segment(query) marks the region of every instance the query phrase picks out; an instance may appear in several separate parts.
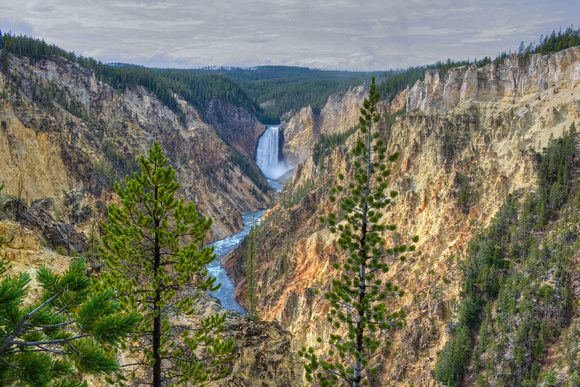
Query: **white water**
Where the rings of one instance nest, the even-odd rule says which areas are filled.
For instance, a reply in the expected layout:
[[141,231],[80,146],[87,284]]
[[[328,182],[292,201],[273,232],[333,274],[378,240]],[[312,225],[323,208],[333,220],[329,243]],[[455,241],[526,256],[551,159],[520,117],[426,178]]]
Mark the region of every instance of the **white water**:
[[259,139],[256,154],[256,162],[266,177],[270,179],[275,180],[291,168],[285,162],[281,162],[279,156],[279,133],[280,125],[276,126],[268,126],[266,130]]

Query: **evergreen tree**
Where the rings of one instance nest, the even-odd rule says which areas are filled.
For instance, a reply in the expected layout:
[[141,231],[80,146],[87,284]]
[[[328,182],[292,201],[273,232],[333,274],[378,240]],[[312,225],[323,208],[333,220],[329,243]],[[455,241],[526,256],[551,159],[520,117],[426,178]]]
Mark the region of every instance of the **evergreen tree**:
[[[2,256],[4,257],[0,257],[0,277],[8,270],[9,266],[10,266],[6,256]],[[8,239],[7,240],[5,236],[0,236],[0,249],[4,244],[9,243],[14,239],[14,236]],[[4,187],[3,183],[1,186],[0,184],[0,195]]]
[[[344,222],[339,221],[335,213],[329,213],[328,217],[320,219],[329,223],[331,232],[339,232],[339,246],[350,254],[343,264],[335,263],[333,267],[341,273],[332,281],[332,290],[325,293],[325,298],[330,301],[330,312],[326,319],[336,330],[336,334],[330,334],[328,356],[320,361],[312,348],[299,350],[299,355],[310,360],[305,366],[307,381],[317,386],[336,385],[341,380],[350,386],[357,387],[368,384],[368,377],[377,372],[379,351],[392,343],[385,338],[390,329],[402,324],[406,314],[404,310],[391,312],[386,304],[405,294],[398,286],[380,279],[377,275],[388,271],[387,259],[397,257],[404,261],[405,257],[398,254],[415,250],[415,245],[401,245],[386,249],[382,234],[387,230],[395,230],[397,226],[379,224],[385,209],[397,195],[396,191],[386,191],[390,170],[386,168],[386,146],[374,128],[382,118],[377,112],[379,95],[373,78],[369,93],[369,98],[365,99],[360,118],[360,135],[352,151],[354,158],[354,180],[350,181],[341,173],[338,179],[347,181],[347,187],[339,185],[332,189],[331,202],[338,202]],[[397,152],[388,158],[391,163],[399,157]],[[341,196],[345,190],[349,192],[348,196]],[[412,241],[417,242],[419,237],[414,237]]]
[[247,251],[246,274],[246,278],[247,288],[245,296],[247,300],[248,317],[254,320],[259,319],[259,314],[257,308],[257,287],[256,283],[257,261],[256,231],[257,223],[255,217],[253,216],[250,230],[247,238]]
[[[86,381],[81,381],[78,374],[109,374],[120,369],[115,354],[125,337],[134,331],[141,316],[135,313],[120,314],[119,304],[113,300],[113,293],[110,289],[94,293],[83,260],[74,260],[64,275],[57,275],[44,266],[39,269],[36,277],[42,289],[40,301],[27,306],[25,302],[31,280],[28,273],[5,276],[0,282],[0,385],[55,386],[87,386]],[[3,261],[0,265],[0,273],[4,273],[6,268]],[[121,384],[124,378],[118,373],[117,380]]]
[[[232,359],[233,339],[221,340],[226,315],[213,315],[199,320],[196,327],[176,326],[171,319],[180,314],[191,316],[196,313],[195,300],[206,290],[217,290],[220,284],[215,284],[215,278],[208,276],[206,266],[216,258],[212,247],[201,248],[204,239],[212,224],[211,218],[201,217],[193,203],[175,199],[175,193],[181,186],[175,179],[175,172],[162,153],[161,147],[155,142],[147,157],[140,156],[141,175],[135,173],[133,178],[125,177],[126,187],[123,191],[119,184],[115,182],[115,189],[120,198],[120,205],[111,204],[108,209],[109,223],[100,222],[105,234],[101,251],[106,260],[107,271],[101,277],[101,287],[116,289],[122,306],[143,314],[144,318],[130,348],[134,360],[132,378],[147,378],[142,382],[156,386],[178,384],[185,382],[196,384],[211,379],[217,380],[227,373],[226,363]],[[134,372],[142,367],[149,369],[144,375]],[[153,380],[147,379],[150,372]]]
[[9,67],[8,56],[8,51],[5,45],[3,43],[1,49],[0,53],[0,57],[1,67],[2,71],[7,72]]

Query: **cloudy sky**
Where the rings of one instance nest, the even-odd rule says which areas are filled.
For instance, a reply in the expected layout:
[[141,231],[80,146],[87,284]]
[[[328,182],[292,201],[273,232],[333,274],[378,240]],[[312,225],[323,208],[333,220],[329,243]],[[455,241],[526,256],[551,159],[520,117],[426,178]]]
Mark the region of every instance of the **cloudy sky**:
[[438,60],[495,57],[500,51],[518,48],[520,41],[537,42],[541,34],[580,23],[580,0],[500,0],[471,1],[397,0],[164,0],[2,0],[0,4],[0,27],[2,31],[42,38],[67,50],[107,62],[125,62],[157,67],[198,67],[216,65],[248,66],[273,64],[304,66],[318,68],[362,70],[381,70],[433,63]]

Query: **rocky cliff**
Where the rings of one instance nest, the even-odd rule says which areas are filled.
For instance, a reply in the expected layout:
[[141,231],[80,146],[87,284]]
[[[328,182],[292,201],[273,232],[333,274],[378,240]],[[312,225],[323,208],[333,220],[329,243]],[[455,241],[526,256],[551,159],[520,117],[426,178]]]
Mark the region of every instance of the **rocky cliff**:
[[207,105],[206,112],[208,123],[212,125],[220,136],[223,139],[247,156],[255,160],[256,145],[259,138],[265,129],[265,125],[261,124],[254,116],[244,109],[225,102],[214,100]]
[[367,90],[364,86],[359,86],[337,94],[332,95],[328,98],[327,102],[319,114],[315,114],[310,106],[304,108],[290,119],[288,123],[284,123],[281,127],[284,137],[284,142],[282,153],[285,160],[292,164],[296,164],[305,161],[309,155],[312,147],[320,134],[326,134],[341,133],[354,126],[358,123],[359,112]]
[[[400,193],[396,206],[384,218],[384,222],[398,224],[398,232],[385,238],[389,244],[417,234],[421,236],[418,249],[406,262],[392,265],[390,278],[408,291],[397,306],[409,311],[405,327],[396,337],[395,346],[399,351],[384,354],[380,378],[372,385],[436,385],[433,374],[438,352],[450,338],[448,326],[455,322],[463,276],[460,263],[468,243],[477,231],[487,226],[508,195],[523,200],[527,192],[535,189],[538,160],[536,154],[546,147],[550,138],[557,138],[574,122],[580,118],[580,49],[572,48],[552,55],[533,55],[529,58],[508,57],[504,65],[489,65],[483,68],[465,67],[444,72],[428,71],[424,82],[419,82],[392,101],[382,105],[382,113],[391,113],[406,106],[406,114],[393,119],[393,124],[381,124],[379,130],[388,147],[388,153],[400,152],[399,160],[392,169],[391,187]],[[329,189],[336,181],[336,173],[351,171],[348,150],[356,136],[351,136],[344,145],[337,146],[323,164],[318,164],[310,157],[298,166],[291,184],[279,196],[284,198],[267,214],[258,236],[260,250],[259,300],[261,316],[268,320],[276,319],[293,334],[292,348],[311,345],[320,350],[315,337],[329,335],[324,320],[327,304],[311,290],[325,285],[332,274],[331,263],[344,257],[333,235],[318,222],[318,217],[334,209],[328,200]],[[244,288],[244,252],[238,249],[225,262],[237,285],[240,301]],[[336,125],[326,119],[325,127],[343,131],[356,122],[335,113]]]
[[502,66],[493,63],[479,70],[475,65],[455,68],[445,72],[438,70],[430,70],[426,71],[424,82],[419,81],[409,90],[402,95],[405,99],[408,110],[418,109],[426,113],[442,113],[471,101],[498,103],[503,102],[516,103],[515,99],[520,99],[526,96],[536,98],[544,96],[552,100],[552,95],[563,89],[573,90],[573,85],[578,81],[578,72],[580,68],[577,59],[577,50],[573,48],[553,55],[533,55],[527,58],[516,55],[508,56]]
[[[62,58],[54,57],[38,61],[9,55],[9,70],[0,74],[0,88],[2,95],[0,102],[0,182],[6,185],[4,193],[21,197],[28,204],[43,198],[51,199],[49,208],[45,208],[55,218],[74,224],[79,230],[86,227],[90,215],[103,216],[108,202],[114,200],[113,183],[139,170],[138,156],[146,152],[155,139],[159,142],[176,170],[181,186],[180,195],[195,202],[202,213],[213,218],[212,241],[243,229],[241,213],[265,207],[270,200],[267,184],[252,161],[227,145],[217,134],[213,126],[205,122],[195,108],[176,96],[184,114],[179,116],[162,103],[144,87],[128,88],[121,93],[96,79],[93,72]],[[221,105],[217,102],[213,105],[210,116],[220,115],[220,108],[227,119],[219,122],[219,128],[224,132],[230,130],[251,143],[259,135],[260,124],[243,109]],[[82,208],[86,216],[73,219],[69,215],[73,210],[70,206]],[[233,143],[248,155],[252,154],[253,147]],[[76,194],[74,202],[66,198]]]
[[319,124],[316,122],[317,118],[313,112],[312,108],[309,106],[304,108],[299,112],[287,123],[281,124],[281,131],[284,137],[282,152],[284,159],[291,164],[296,164],[305,160],[310,153],[310,150],[319,133]]

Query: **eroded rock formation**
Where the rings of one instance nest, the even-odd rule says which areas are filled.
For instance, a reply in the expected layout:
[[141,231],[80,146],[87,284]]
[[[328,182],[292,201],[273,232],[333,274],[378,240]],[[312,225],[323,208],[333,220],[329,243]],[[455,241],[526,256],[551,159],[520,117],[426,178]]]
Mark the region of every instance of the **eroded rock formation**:
[[[394,112],[406,106],[407,114],[397,118],[392,126],[381,125],[380,132],[388,147],[388,153],[400,152],[399,159],[392,169],[391,187],[399,191],[398,203],[384,218],[384,222],[397,224],[398,232],[386,237],[387,242],[403,243],[413,235],[420,235],[419,250],[405,262],[392,264],[389,278],[408,291],[396,307],[404,307],[409,313],[406,327],[395,336],[396,352],[384,354],[379,378],[372,385],[400,384],[435,385],[432,373],[438,352],[449,338],[448,323],[453,323],[453,311],[458,302],[462,278],[457,257],[463,257],[467,243],[478,229],[487,225],[508,194],[521,198],[534,187],[537,164],[536,152],[541,152],[551,136],[558,138],[573,122],[580,120],[580,49],[572,48],[552,55],[533,55],[527,60],[518,61],[517,56],[509,57],[503,66],[489,65],[483,68],[465,67],[444,72],[428,71],[426,78],[401,94],[390,104],[383,103],[382,112]],[[344,257],[333,235],[317,219],[335,208],[328,200],[329,189],[336,181],[337,172],[348,174],[352,167],[349,152],[354,140],[352,135],[344,145],[333,150],[322,168],[309,157],[298,166],[286,196],[295,199],[282,201],[265,215],[265,223],[259,232],[260,256],[259,301],[262,318],[276,319],[293,334],[293,349],[309,344],[320,350],[324,349],[316,341],[317,336],[327,337],[329,330],[324,320],[327,303],[319,297],[313,297],[312,289],[327,286],[332,270],[332,263]],[[238,287],[238,299],[242,300],[244,260],[243,251],[236,251],[224,261]],[[325,127],[345,131],[351,123],[336,116],[336,126],[325,122]],[[314,187],[303,195],[301,188]]]
[[[106,204],[114,199],[113,182],[139,169],[138,156],[147,152],[155,139],[159,142],[177,173],[177,179],[182,183],[179,195],[195,202],[202,213],[214,218],[211,240],[219,239],[243,229],[241,213],[265,207],[270,200],[266,184],[252,160],[245,159],[244,171],[239,161],[242,156],[221,140],[212,126],[204,121],[195,108],[176,96],[184,114],[181,118],[143,87],[128,88],[122,93],[97,80],[93,72],[62,58],[53,57],[37,61],[10,56],[9,72],[0,74],[0,87],[6,95],[0,102],[0,182],[6,185],[3,194],[18,195],[29,204],[43,198],[52,198],[54,205],[47,207],[53,217],[64,213],[64,220],[69,222],[66,195],[78,189],[84,190],[84,198],[81,207],[96,208],[98,217],[106,213]],[[219,128],[224,132],[230,131],[240,138],[247,138],[248,144],[231,141],[248,155],[252,154],[254,145],[247,145],[259,137],[261,125],[250,114],[242,109],[221,104],[215,101],[210,116],[215,117],[223,107],[225,120],[219,121]],[[247,168],[254,169],[254,181],[248,177]],[[85,222],[77,227],[87,227]]]
[[367,90],[364,86],[359,86],[329,97],[326,104],[319,114],[315,114],[310,106],[303,108],[290,119],[288,123],[283,124],[281,128],[284,134],[283,158],[291,164],[296,164],[305,161],[309,155],[312,146],[315,142],[320,134],[328,135],[335,133],[341,133],[356,125],[358,121],[359,112]]

